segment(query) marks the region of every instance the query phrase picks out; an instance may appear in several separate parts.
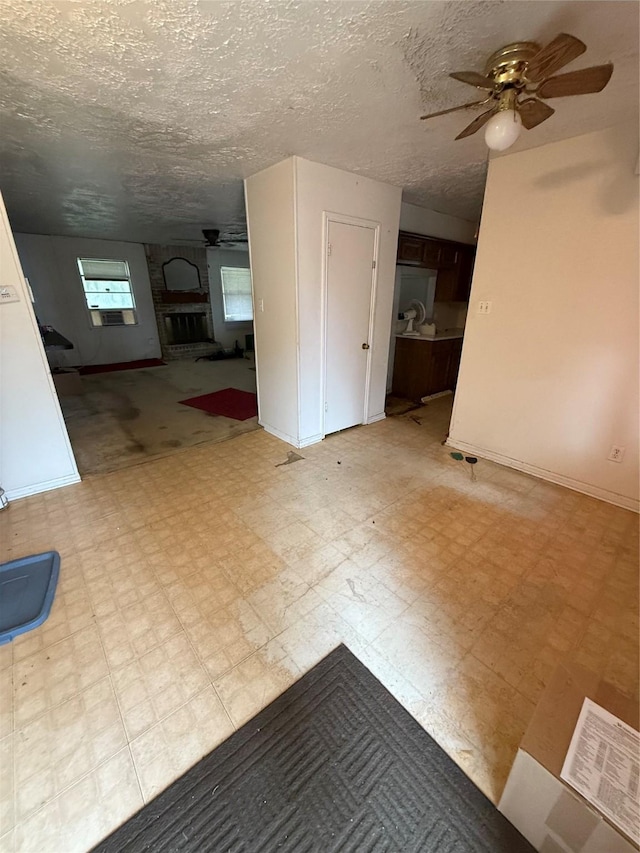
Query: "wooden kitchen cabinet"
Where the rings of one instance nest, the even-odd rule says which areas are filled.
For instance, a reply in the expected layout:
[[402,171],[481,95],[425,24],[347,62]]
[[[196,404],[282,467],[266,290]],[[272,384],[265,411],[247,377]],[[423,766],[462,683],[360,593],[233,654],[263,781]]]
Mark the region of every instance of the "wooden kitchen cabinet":
[[458,260],[461,244],[443,242],[441,245],[440,258],[440,268],[454,268]]
[[445,241],[420,235],[411,234],[404,232],[399,232],[398,245],[397,263],[415,265],[435,270],[444,269],[453,269],[456,265],[458,258],[459,250],[462,245],[451,241]]
[[441,262],[441,245],[439,241],[423,238],[423,250],[422,259],[425,266],[432,269],[439,269]]
[[392,385],[392,393],[396,396],[408,399],[417,400],[426,395],[431,361],[431,342],[407,338],[397,337],[396,340],[394,365]]
[[450,386],[450,370],[451,348],[451,341],[435,341],[433,342],[426,342],[431,349],[430,367],[428,373],[428,388],[426,392],[423,396],[449,390]]
[[451,348],[447,379],[447,389],[455,390],[460,366],[462,347],[462,338],[451,340]]
[[392,393],[396,396],[417,401],[423,397],[443,391],[455,389],[462,345],[462,339],[434,341],[412,338],[397,337],[396,342],[392,389]]
[[399,232],[397,263],[437,270],[435,301],[443,302],[458,301],[468,301],[475,255],[475,247],[451,241],[442,240],[405,232]]
[[419,237],[415,237],[401,233],[399,236],[398,247],[398,254],[397,258],[399,263],[406,262],[412,264],[422,264],[424,252],[424,240]]
[[471,246],[465,246],[461,248],[458,264],[458,270],[455,301],[469,301],[476,250]]
[[456,253],[456,260],[452,266],[439,269],[436,281],[435,301],[442,302],[468,302],[469,299],[475,254],[475,248],[471,246],[460,244]]

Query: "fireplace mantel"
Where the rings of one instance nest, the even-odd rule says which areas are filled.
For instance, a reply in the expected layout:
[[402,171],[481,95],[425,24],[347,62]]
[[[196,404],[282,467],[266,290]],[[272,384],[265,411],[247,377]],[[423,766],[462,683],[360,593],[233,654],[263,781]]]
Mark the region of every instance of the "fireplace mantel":
[[160,304],[164,305],[177,304],[197,304],[206,303],[210,300],[207,292],[173,291],[165,291],[160,293]]

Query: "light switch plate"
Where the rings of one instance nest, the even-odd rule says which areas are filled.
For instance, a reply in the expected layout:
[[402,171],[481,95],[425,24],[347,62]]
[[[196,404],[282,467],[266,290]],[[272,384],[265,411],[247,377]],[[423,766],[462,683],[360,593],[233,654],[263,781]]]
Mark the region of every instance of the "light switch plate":
[[16,290],[13,286],[0,286],[0,304],[20,301],[20,298]]

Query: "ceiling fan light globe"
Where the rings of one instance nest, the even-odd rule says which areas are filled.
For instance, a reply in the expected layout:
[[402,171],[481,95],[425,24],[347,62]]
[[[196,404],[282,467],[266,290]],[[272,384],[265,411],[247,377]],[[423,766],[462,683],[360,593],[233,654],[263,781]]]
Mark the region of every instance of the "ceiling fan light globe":
[[522,126],[521,116],[515,110],[502,110],[490,119],[486,126],[485,133],[485,141],[490,150],[503,151],[507,149],[516,142],[521,132]]

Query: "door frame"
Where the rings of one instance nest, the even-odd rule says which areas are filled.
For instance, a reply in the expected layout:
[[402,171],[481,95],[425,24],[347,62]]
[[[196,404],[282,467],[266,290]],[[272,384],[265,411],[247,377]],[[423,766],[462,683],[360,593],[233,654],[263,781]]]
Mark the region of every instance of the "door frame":
[[328,211],[323,211],[322,226],[323,230],[322,245],[321,294],[321,419],[321,429],[322,439],[326,437],[325,425],[326,403],[326,371],[328,304],[328,261],[329,227],[331,222],[366,228],[374,231],[373,261],[371,280],[371,294],[369,310],[368,347],[366,364],[363,415],[362,423],[367,423],[369,402],[371,365],[374,341],[373,340],[379,265],[379,251],[381,222]]

